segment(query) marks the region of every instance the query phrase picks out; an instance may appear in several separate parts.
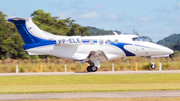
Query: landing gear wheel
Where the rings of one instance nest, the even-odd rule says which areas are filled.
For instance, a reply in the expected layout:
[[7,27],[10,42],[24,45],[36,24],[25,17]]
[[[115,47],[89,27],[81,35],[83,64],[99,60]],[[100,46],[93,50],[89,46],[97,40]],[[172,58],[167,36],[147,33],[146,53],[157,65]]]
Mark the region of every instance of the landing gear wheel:
[[152,64],[151,67],[151,69],[155,69],[156,68],[155,64]]
[[92,72],[91,71],[92,66],[88,66],[87,69],[88,72]]
[[151,64],[151,69],[155,69],[156,67],[153,61],[153,57],[151,57],[151,61],[152,65]]
[[91,70],[92,72],[96,72],[98,68],[96,66],[92,66]]
[[95,66],[88,66],[87,69],[88,72],[96,72],[98,68]]

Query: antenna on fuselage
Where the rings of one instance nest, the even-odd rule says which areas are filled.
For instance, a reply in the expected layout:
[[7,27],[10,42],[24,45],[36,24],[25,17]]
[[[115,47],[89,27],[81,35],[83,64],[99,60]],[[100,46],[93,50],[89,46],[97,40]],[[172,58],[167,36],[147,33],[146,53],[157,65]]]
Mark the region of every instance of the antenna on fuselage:
[[112,32],[116,35],[119,35],[114,31]]

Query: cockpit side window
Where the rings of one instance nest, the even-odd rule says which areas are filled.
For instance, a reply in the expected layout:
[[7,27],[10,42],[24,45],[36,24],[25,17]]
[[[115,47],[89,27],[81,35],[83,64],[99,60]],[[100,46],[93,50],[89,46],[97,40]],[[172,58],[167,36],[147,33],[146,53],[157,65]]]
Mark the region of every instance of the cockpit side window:
[[139,37],[136,37],[131,39],[134,41],[141,41],[137,38]]
[[144,41],[146,40],[141,37],[138,38],[142,41]]
[[134,41],[144,41],[144,39],[140,37],[135,37],[131,39]]

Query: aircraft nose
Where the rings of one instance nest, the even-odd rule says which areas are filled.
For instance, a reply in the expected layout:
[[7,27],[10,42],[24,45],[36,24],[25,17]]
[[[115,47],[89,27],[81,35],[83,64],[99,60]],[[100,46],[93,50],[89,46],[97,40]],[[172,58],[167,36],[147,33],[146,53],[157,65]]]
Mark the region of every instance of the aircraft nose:
[[162,53],[166,54],[170,54],[169,55],[174,53],[174,51],[172,49],[162,46],[160,47],[159,47]]
[[173,54],[175,52],[173,50],[168,48],[167,50],[166,48],[167,53],[169,54]]
[[147,42],[145,43],[147,46],[151,46],[151,50],[152,49],[149,53],[150,54],[153,56],[154,55],[169,55],[174,53],[175,52],[171,49],[167,47],[153,43]]

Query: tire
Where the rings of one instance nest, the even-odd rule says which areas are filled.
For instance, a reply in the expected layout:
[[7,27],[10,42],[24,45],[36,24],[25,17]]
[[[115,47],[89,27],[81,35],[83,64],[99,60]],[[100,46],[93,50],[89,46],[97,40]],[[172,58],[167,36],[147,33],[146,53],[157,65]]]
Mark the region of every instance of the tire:
[[88,66],[87,68],[87,72],[91,72],[91,67],[93,66]]
[[92,66],[91,69],[92,72],[96,72],[98,68],[96,66]]
[[156,67],[153,63],[151,66],[151,69],[155,69]]

